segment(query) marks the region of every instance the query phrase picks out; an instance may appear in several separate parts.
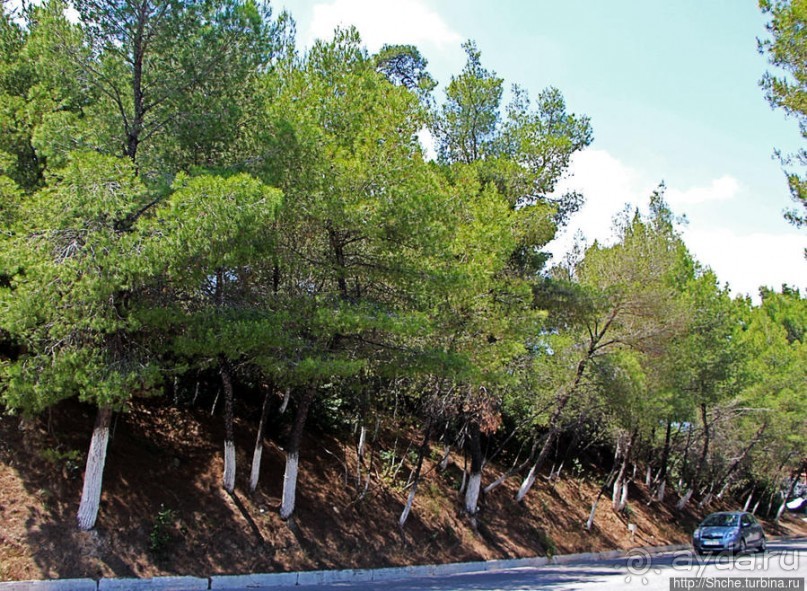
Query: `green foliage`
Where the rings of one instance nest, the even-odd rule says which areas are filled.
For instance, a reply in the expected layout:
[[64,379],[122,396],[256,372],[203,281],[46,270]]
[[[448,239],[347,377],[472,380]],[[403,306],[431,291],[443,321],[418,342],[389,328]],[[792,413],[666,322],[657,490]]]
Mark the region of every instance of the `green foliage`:
[[499,121],[499,111],[503,80],[483,67],[481,63],[481,53],[473,41],[469,41],[462,45],[466,53],[466,64],[461,74],[452,78],[446,90],[447,99],[442,109],[442,114],[438,128],[439,152],[441,159],[447,162],[458,162],[469,164],[481,159],[493,152],[493,145]]
[[83,400],[120,407],[133,391],[147,392],[159,378],[147,359],[136,357],[138,320],[128,312],[129,293],[138,273],[137,253],[133,251],[130,236],[117,230],[120,223],[139,209],[146,194],[135,175],[131,162],[90,153],[72,154],[66,167],[50,175],[49,184],[23,203],[15,234],[6,240],[0,253],[0,267],[9,278],[8,285],[0,290],[0,321],[3,327],[27,352],[19,359],[5,363],[0,367],[6,386],[2,395],[7,407],[37,412],[64,398],[77,395]]
[[149,548],[156,556],[161,557],[167,552],[172,538],[172,529],[174,528],[177,516],[175,511],[161,504],[160,509],[154,517],[151,530],[149,534]]
[[422,100],[427,101],[432,90],[436,87],[437,83],[427,71],[428,61],[423,57],[415,46],[409,45],[393,45],[385,44],[374,57],[377,70],[385,75],[389,81],[396,85],[400,85],[417,94]]
[[536,541],[545,552],[547,557],[551,558],[553,556],[558,552],[557,546],[549,533],[544,530],[544,529],[535,529]]
[[59,468],[69,476],[77,476],[81,469],[81,463],[84,455],[78,450],[70,450],[62,451],[57,448],[47,448],[40,451],[40,457],[49,463]]
[[[759,51],[767,56],[771,64],[784,72],[777,77],[769,72],[765,74],[760,83],[770,104],[774,107],[783,109],[787,115],[796,118],[803,138],[807,139],[807,5],[804,0],[759,0],[760,10],[771,19],[765,26],[771,38],[759,41]],[[798,227],[804,225],[807,221],[803,207],[807,207],[807,179],[804,172],[790,171],[787,175],[792,197],[801,207],[788,212],[785,216]],[[804,168],[807,164],[807,149],[802,148],[796,155],[781,157],[785,166],[795,165]]]
[[622,512],[625,516],[627,519],[631,519],[635,516],[635,512],[633,508],[631,507],[629,503],[625,503],[624,508],[623,506]]

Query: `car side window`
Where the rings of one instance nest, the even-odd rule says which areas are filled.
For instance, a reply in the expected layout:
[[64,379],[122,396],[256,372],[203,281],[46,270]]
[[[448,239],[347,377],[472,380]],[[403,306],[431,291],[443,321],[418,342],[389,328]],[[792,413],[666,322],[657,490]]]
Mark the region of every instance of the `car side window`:
[[751,525],[753,523],[752,522],[748,515],[743,515],[742,518],[741,523],[742,527],[746,527]]

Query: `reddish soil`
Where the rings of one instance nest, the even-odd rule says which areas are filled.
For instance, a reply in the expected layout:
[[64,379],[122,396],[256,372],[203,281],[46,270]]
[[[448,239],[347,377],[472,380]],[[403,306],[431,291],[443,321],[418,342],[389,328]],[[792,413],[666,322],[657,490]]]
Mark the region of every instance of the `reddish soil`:
[[[239,423],[238,487],[232,496],[220,489],[222,434],[220,420],[203,409],[176,409],[146,400],[116,419],[110,444],[97,529],[80,533],[75,526],[84,458],[94,418],[92,409],[72,402],[61,405],[46,418],[24,422],[17,417],[0,416],[0,581],[80,577],[145,577],[161,575],[207,575],[456,562],[684,543],[700,514],[676,511],[672,494],[666,504],[649,503],[642,482],[631,487],[631,520],[639,529],[632,540],[625,516],[612,511],[607,498],[600,503],[593,532],[582,528],[599,484],[569,476],[551,483],[541,478],[522,506],[513,501],[519,483],[514,477],[485,498],[475,527],[462,513],[456,487],[461,479],[462,458],[455,458],[445,471],[436,470],[435,458],[427,459],[413,510],[402,535],[397,525],[407,494],[403,486],[411,468],[406,463],[396,476],[381,474],[381,444],[376,442],[370,487],[362,499],[357,495],[355,446],[320,432],[308,435],[302,450],[296,516],[288,523],[278,517],[283,470],[283,451],[271,440],[264,454],[261,486],[255,495],[246,494],[254,431],[253,423]],[[807,524],[791,516],[779,526],[765,525],[769,534],[807,533]],[[499,475],[497,466],[486,467],[485,483]],[[417,433],[413,433],[412,450],[417,446]],[[589,479],[602,476],[590,471]]]

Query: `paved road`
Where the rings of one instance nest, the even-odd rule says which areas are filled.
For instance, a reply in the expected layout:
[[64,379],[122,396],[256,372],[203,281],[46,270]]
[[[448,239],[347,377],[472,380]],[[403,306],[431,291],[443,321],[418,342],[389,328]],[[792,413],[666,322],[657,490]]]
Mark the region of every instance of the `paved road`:
[[804,591],[807,572],[807,538],[770,544],[766,555],[750,554],[733,557],[725,556],[698,557],[687,551],[651,557],[635,551],[628,559],[519,569],[389,582],[378,582],[363,584],[338,584],[323,586],[297,586],[294,591],[415,591],[529,591],[534,590],[571,591],[575,590],[590,591],[670,590],[672,578],[697,578],[713,580],[717,578],[722,579],[702,588],[731,589],[738,583],[727,586],[725,579],[761,578],[782,577],[800,580],[800,587],[792,587]]

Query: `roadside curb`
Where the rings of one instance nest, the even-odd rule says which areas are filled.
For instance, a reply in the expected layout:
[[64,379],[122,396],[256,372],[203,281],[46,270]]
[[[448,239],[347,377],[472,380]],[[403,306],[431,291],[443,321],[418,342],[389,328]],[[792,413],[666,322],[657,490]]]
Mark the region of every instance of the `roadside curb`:
[[207,577],[170,576],[139,579],[135,578],[76,579],[0,582],[0,591],[212,591],[231,591],[235,589],[270,589],[300,586],[310,586],[340,583],[361,583],[422,578],[503,570],[618,559],[642,553],[656,555],[691,548],[689,544],[654,547],[639,547],[631,549],[561,555],[445,564],[366,569],[327,570],[237,575],[218,575]]

